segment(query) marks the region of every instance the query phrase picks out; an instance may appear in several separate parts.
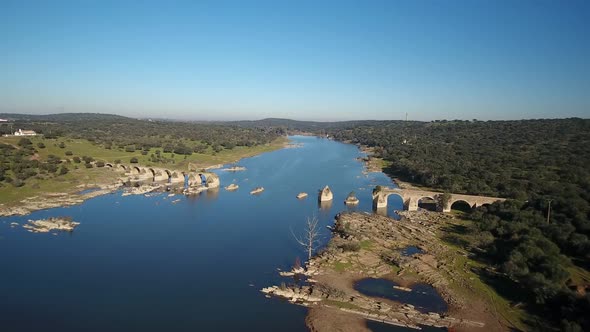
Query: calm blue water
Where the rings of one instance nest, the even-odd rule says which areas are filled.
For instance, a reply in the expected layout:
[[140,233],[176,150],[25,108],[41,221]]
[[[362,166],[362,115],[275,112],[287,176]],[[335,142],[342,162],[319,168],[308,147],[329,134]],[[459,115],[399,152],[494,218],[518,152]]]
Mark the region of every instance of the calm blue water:
[[[216,191],[189,198],[183,196],[167,197],[167,193],[151,196],[122,196],[118,193],[94,198],[78,206],[38,211],[28,216],[0,218],[0,325],[2,331],[251,331],[305,331],[304,319],[307,309],[275,299],[267,299],[258,291],[263,287],[280,283],[276,268],[289,269],[297,256],[304,258],[305,254],[293,239],[289,228],[302,231],[306,216],[318,215],[323,225],[332,225],[335,214],[348,208],[342,203],[350,191],[355,190],[360,203],[356,210],[372,211],[371,190],[376,185],[394,185],[383,173],[362,174],[363,165],[354,159],[362,155],[355,146],[311,137],[294,136],[292,141],[305,144],[301,148],[285,149],[242,160],[239,164],[248,168],[243,172],[218,172],[223,187],[235,181],[240,187],[236,192]],[[10,222],[22,223],[29,219],[47,218],[52,216],[69,216],[81,223],[73,233],[35,234],[27,232],[20,226],[11,229]],[[335,193],[332,205],[322,210],[318,209],[317,190],[328,184]],[[392,194],[389,204],[389,213],[402,207],[401,200]],[[266,190],[258,196],[249,195],[249,190],[262,185]],[[309,192],[308,199],[298,200],[294,197],[301,191]],[[329,239],[329,232],[323,226],[325,242]]]
[[409,246],[402,249],[401,248],[401,252],[402,256],[411,256],[415,254],[418,254],[423,253],[423,250],[418,247],[414,246]]
[[416,284],[411,287],[412,291],[410,292],[393,288],[393,286],[397,286],[398,284],[386,279],[368,278],[359,281],[354,285],[354,289],[365,295],[375,297],[380,297],[403,303],[407,303],[415,306],[416,310],[426,313],[431,312],[443,313],[447,311],[447,304],[432,286],[425,284]]

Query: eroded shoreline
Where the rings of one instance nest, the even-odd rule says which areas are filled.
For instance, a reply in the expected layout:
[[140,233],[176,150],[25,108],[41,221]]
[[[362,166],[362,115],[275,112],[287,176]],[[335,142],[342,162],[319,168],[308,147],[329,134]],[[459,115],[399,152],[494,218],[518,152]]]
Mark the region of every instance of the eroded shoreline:
[[[400,211],[403,220],[398,221],[382,216],[366,213],[342,213],[337,216],[332,237],[326,249],[311,259],[302,274],[311,279],[308,285],[292,284],[284,287],[266,288],[263,292],[288,299],[292,302],[309,307],[310,311],[306,322],[311,331],[327,331],[337,326],[344,331],[353,331],[363,326],[366,319],[417,329],[421,325],[452,328],[457,331],[507,331],[506,326],[490,307],[484,296],[470,286],[470,280],[474,275],[470,268],[461,257],[467,254],[446,245],[438,236],[440,229],[451,216],[423,211],[412,212]],[[433,286],[449,306],[446,312],[421,312],[411,305],[376,297],[365,296],[354,289],[355,282],[366,278],[381,278],[397,282],[402,288],[410,287],[416,283],[425,283]],[[422,253],[407,256],[401,255],[401,249],[408,246],[419,246]],[[347,328],[355,316],[357,320],[355,329]],[[334,315],[334,310],[347,314],[345,320],[342,315]]]
[[[19,216],[24,216],[40,210],[78,205],[89,199],[104,195],[113,193],[124,188],[130,188],[127,192],[132,195],[136,195],[148,193],[157,190],[161,187],[167,185],[164,183],[156,184],[158,188],[149,188],[150,184],[142,184],[139,189],[133,189],[133,187],[127,187],[123,184],[128,177],[122,175],[117,181],[113,182],[94,183],[75,187],[69,192],[46,193],[41,195],[30,196],[13,204],[0,204],[0,217]],[[282,142],[281,146],[269,151],[264,151],[258,154],[245,156],[236,160],[231,160],[224,164],[216,164],[205,166],[204,170],[220,169],[227,165],[233,165],[235,171],[236,163],[245,158],[253,157],[263,153],[270,152],[282,149],[296,147],[288,140]],[[193,190],[185,193],[189,195],[198,193],[203,190]],[[84,193],[84,189],[97,188],[97,189]],[[241,168],[237,168],[237,170],[246,170]]]

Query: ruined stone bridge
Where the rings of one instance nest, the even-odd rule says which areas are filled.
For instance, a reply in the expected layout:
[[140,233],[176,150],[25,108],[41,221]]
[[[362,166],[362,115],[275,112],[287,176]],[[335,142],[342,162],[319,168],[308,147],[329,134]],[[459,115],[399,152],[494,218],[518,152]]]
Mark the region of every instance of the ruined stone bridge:
[[397,195],[401,197],[404,206],[404,210],[414,211],[418,209],[418,205],[422,199],[430,199],[435,202],[439,211],[450,212],[453,204],[459,202],[464,202],[473,208],[487,204],[491,204],[497,201],[504,201],[504,198],[482,196],[458,194],[449,194],[448,200],[444,206],[443,203],[443,197],[444,193],[440,192],[428,191],[417,189],[405,189],[382,187],[376,187],[373,193],[373,206],[378,209],[386,207],[388,198],[391,195]]
[[201,185],[205,185],[210,188],[220,187],[219,177],[214,173],[210,172],[188,171],[188,172],[156,167],[135,165],[130,165],[109,163],[105,163],[105,167],[109,167],[116,171],[122,172],[126,175],[138,180],[158,182],[179,183],[183,183],[188,180],[188,186]]

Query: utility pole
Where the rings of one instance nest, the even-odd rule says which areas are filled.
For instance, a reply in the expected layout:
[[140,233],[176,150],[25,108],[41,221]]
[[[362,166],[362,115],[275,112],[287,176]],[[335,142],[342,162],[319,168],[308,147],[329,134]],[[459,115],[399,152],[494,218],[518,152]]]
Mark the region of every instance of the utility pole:
[[547,221],[548,225],[550,223],[550,219],[551,207],[551,203],[553,199],[549,199],[547,200],[548,204]]

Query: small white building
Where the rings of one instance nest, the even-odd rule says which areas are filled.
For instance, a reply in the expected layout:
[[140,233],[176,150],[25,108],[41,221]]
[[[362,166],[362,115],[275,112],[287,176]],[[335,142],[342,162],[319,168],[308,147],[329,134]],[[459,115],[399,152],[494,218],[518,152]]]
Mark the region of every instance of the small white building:
[[35,136],[38,134],[34,131],[30,130],[24,130],[20,129],[14,133],[14,136]]

